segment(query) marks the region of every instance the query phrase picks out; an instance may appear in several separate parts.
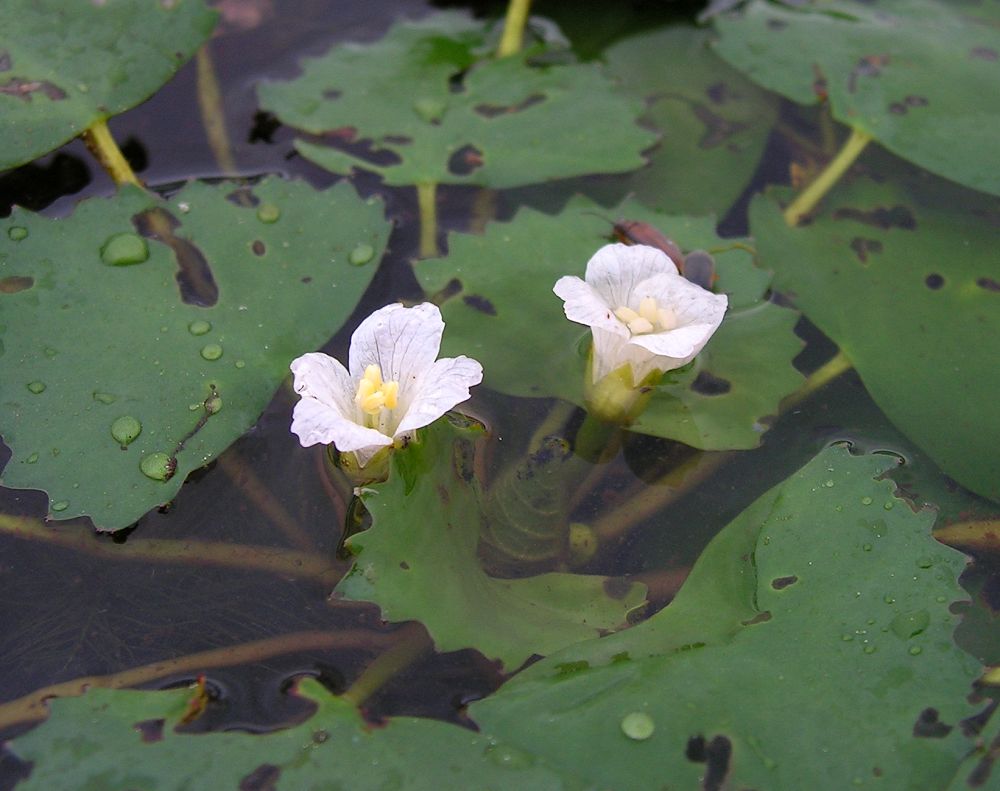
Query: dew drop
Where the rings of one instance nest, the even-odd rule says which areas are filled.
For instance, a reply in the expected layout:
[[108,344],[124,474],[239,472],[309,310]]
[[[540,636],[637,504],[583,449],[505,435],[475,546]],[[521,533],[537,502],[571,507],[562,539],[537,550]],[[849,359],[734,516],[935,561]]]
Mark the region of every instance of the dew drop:
[[914,645],[909,648],[908,653],[912,656],[919,655],[922,651],[922,647]]
[[831,488],[835,486],[835,481],[831,479],[824,482],[823,486],[827,488]]
[[213,415],[219,412],[223,405],[222,399],[217,393],[213,393],[204,403],[204,408],[209,415]]
[[894,596],[890,594],[886,594],[883,598],[883,601],[887,604],[893,604],[896,600]]
[[892,510],[894,507],[895,502],[890,500],[885,502],[883,508],[887,511]]
[[112,394],[98,391],[94,391],[92,395],[93,399],[98,402],[107,405],[114,403],[118,397]]
[[861,499],[861,503],[864,505],[871,505],[873,501],[873,498],[869,496],[866,496]]
[[643,712],[632,712],[625,716],[621,722],[621,728],[623,732],[628,738],[639,741],[647,739],[651,737],[655,729],[655,724],[652,718],[647,714]]
[[51,347],[46,347],[43,349],[43,353],[47,358],[51,359],[57,356],[58,352],[57,350]]
[[874,546],[870,543],[866,543],[862,545],[862,549],[867,552],[872,551],[873,547]]
[[234,364],[237,369],[242,369],[246,366],[246,362],[244,360],[240,359],[236,360]]
[[176,469],[176,460],[172,459],[168,454],[161,452],[157,452],[144,456],[140,462],[140,469],[143,474],[149,478],[160,481],[167,481],[172,477]]
[[52,512],[61,512],[66,510],[69,506],[69,502],[65,500],[60,500],[51,504],[50,508]]
[[186,214],[190,212],[190,205],[186,202],[179,202],[177,205],[178,210],[183,214]]
[[512,769],[525,769],[533,765],[535,760],[530,754],[507,745],[493,746],[488,749],[488,754],[491,761],[500,767]]
[[149,256],[149,248],[145,239],[131,232],[126,232],[111,236],[101,248],[101,256],[104,263],[113,266],[126,266],[145,262]]
[[866,654],[872,654],[876,651],[876,647],[872,644],[864,645],[863,652]]
[[27,384],[27,388],[31,393],[36,394],[40,394],[45,391],[46,387],[45,383],[40,381],[33,381]]
[[848,633],[846,633],[842,635],[842,641],[847,642],[853,641],[854,637],[854,636]]
[[201,349],[200,353],[203,358],[208,361],[214,361],[219,359],[223,354],[222,346],[218,344],[207,344]]
[[927,556],[922,556],[917,559],[916,564],[919,568],[924,569],[931,568],[933,565],[933,559]]
[[358,243],[348,256],[349,263],[354,266],[361,266],[371,261],[375,253],[374,247],[366,243]]
[[930,616],[927,610],[919,610],[919,611],[900,613],[896,615],[890,623],[889,627],[894,634],[901,639],[909,639],[923,633],[930,624]]
[[141,432],[142,428],[140,421],[134,417],[126,415],[118,418],[111,425],[111,435],[119,444],[123,450],[133,441],[138,437]]
[[205,335],[211,330],[212,326],[209,321],[201,320],[194,320],[188,324],[188,329],[191,334],[197,336]]
[[39,458],[39,454],[36,452],[34,452],[25,459],[25,463],[30,464],[35,464]]
[[29,236],[29,232],[27,228],[20,226],[13,226],[8,229],[8,236],[13,241],[21,241]]
[[281,215],[281,211],[275,204],[263,203],[257,208],[257,219],[263,223],[271,224],[277,221]]

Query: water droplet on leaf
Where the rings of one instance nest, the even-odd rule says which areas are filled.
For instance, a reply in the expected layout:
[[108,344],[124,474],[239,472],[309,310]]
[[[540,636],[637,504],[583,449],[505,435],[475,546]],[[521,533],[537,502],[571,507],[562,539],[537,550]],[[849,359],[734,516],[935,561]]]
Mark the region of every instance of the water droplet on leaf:
[[29,236],[29,232],[27,228],[20,226],[13,226],[9,228],[8,233],[9,238],[13,241],[19,241]]
[[203,320],[193,320],[188,326],[188,330],[192,335],[199,336],[206,334],[211,330],[212,326],[210,322]]
[[208,344],[202,348],[200,352],[201,356],[206,360],[211,361],[218,360],[223,354],[222,346],[218,344]]
[[361,266],[371,261],[374,256],[375,251],[372,245],[365,243],[358,243],[349,255],[349,264],[356,266]]
[[922,651],[922,648],[919,646],[910,646],[908,653],[913,656],[919,655]]
[[272,204],[264,203],[259,206],[257,210],[257,217],[260,222],[270,224],[275,222],[281,217],[281,212],[279,208]]
[[140,470],[146,476],[154,480],[163,481],[169,480],[173,475],[176,469],[176,461],[167,454],[162,452],[156,452],[143,457],[140,463]]
[[651,737],[655,729],[655,724],[652,718],[647,714],[643,712],[632,712],[624,717],[621,722],[621,728],[623,732],[628,738],[639,741],[647,739]]
[[242,369],[244,368],[246,364],[244,360],[240,359],[235,361],[235,367],[238,369]]
[[889,511],[887,510],[892,510],[894,507],[894,501],[888,501],[884,503],[884,510]]
[[39,455],[36,451],[28,456],[24,461],[29,464],[34,464],[38,461]]
[[115,441],[124,449],[133,441],[138,437],[142,429],[140,421],[131,416],[121,416],[114,421],[111,426],[111,434]]
[[933,567],[933,559],[927,556],[923,556],[917,559],[916,564],[919,568],[925,569]]
[[873,654],[876,650],[876,646],[869,644],[864,646],[863,652],[866,654]]
[[31,393],[35,394],[39,394],[45,391],[46,387],[45,383],[40,381],[33,381],[27,384],[27,388]]
[[861,499],[861,503],[864,505],[871,505],[873,501],[873,498],[869,496],[866,496]]
[[69,502],[65,500],[60,500],[62,501],[53,502],[50,507],[52,512],[61,512],[67,509],[69,505]]
[[94,400],[104,404],[109,405],[113,403],[117,400],[117,396],[113,395],[113,394],[96,391],[92,395]]
[[101,248],[101,256],[104,263],[113,266],[126,266],[145,262],[149,256],[149,248],[145,239],[131,232],[125,232],[110,237]]

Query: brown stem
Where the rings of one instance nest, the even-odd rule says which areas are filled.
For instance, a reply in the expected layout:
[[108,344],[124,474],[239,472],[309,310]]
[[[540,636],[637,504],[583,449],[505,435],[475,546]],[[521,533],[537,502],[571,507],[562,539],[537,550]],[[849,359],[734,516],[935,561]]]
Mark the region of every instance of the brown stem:
[[432,649],[433,643],[425,628],[419,622],[410,622],[400,629],[396,634],[399,639],[373,661],[343,694],[342,698],[360,707],[369,697],[392,678]]

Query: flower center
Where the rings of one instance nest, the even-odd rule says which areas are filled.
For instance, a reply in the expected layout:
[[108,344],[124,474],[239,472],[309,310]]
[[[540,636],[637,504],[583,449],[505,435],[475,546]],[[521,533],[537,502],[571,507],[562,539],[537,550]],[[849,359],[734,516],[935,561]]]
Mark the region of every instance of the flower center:
[[633,335],[638,335],[671,330],[678,326],[678,319],[673,310],[667,306],[659,306],[656,299],[650,295],[641,300],[638,311],[623,305],[614,310],[614,314],[621,322],[625,324]]
[[398,401],[398,382],[394,381],[384,382],[379,364],[373,364],[366,367],[364,375],[360,381],[354,401],[364,413],[370,416],[378,415],[384,409],[395,409]]

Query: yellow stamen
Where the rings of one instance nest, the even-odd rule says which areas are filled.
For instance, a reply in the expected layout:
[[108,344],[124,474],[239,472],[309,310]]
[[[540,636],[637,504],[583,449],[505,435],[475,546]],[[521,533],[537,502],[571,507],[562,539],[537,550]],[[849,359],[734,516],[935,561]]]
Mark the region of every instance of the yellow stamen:
[[378,415],[383,408],[395,409],[398,402],[398,383],[394,381],[384,382],[381,370],[377,363],[366,367],[365,374],[359,383],[355,398],[355,402],[364,413],[370,416]]
[[626,324],[626,325],[638,318],[639,318],[639,314],[626,306],[621,306],[614,311],[614,315],[622,322]]
[[677,315],[670,307],[665,306],[661,307],[653,296],[646,296],[640,301],[638,311],[624,305],[619,307],[613,311],[616,318],[628,327],[629,331],[634,335],[647,334],[653,332],[662,332],[674,329],[680,324]]

